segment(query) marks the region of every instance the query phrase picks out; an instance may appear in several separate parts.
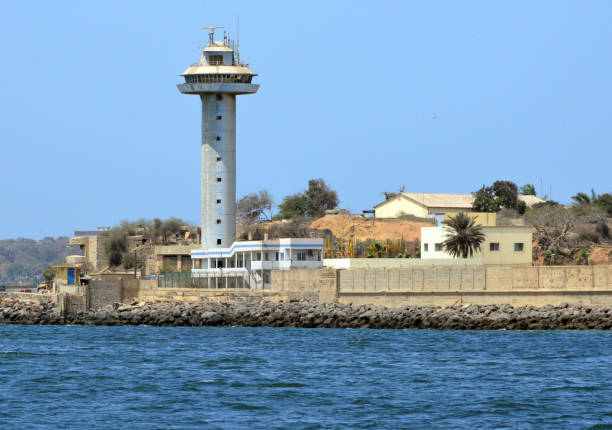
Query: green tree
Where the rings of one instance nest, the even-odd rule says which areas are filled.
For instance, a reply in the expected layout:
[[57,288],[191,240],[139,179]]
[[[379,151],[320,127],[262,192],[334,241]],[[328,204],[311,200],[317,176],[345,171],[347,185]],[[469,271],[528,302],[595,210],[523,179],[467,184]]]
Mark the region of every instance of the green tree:
[[56,270],[53,266],[48,265],[45,269],[42,274],[43,277],[46,282],[49,282],[55,279],[56,274]]
[[612,216],[612,194],[610,193],[605,193],[598,196],[595,202],[595,205],[599,207],[603,210],[610,216]]
[[322,178],[314,179],[309,180],[307,189],[305,193],[307,200],[307,214],[311,217],[320,217],[324,216],[326,210],[336,208],[339,202],[336,191],[331,189]]
[[499,211],[500,207],[496,199],[492,188],[484,185],[479,190],[473,193],[474,197],[473,210],[477,212],[495,212]]
[[520,189],[520,193],[523,195],[531,195],[535,196],[536,194],[536,192],[534,184],[524,184]]
[[590,205],[594,203],[597,197],[593,189],[592,188],[591,192],[591,196],[590,197],[587,193],[581,192],[579,192],[575,195],[571,197],[574,202],[575,205],[582,205],[586,206]]
[[123,259],[123,255],[127,250],[128,245],[127,242],[127,235],[125,231],[121,229],[114,229],[106,233],[110,235],[110,237],[108,241],[105,242],[105,251],[108,258],[110,266],[117,266],[121,265]]
[[575,214],[580,215],[585,213],[590,206],[595,206],[605,211],[608,215],[612,215],[612,193],[606,193],[598,195],[592,187],[590,196],[589,194],[583,192],[579,192],[575,195],[571,197],[574,202],[572,209]]
[[257,193],[248,194],[241,198],[236,204],[237,213],[239,218],[249,224],[256,222],[262,219],[267,220],[271,219],[272,217],[271,213],[273,201],[270,193],[266,190],[262,190]]
[[474,197],[473,210],[480,212],[496,212],[503,208],[515,209],[522,214],[526,212],[526,204],[518,199],[518,189],[515,183],[511,181],[498,180],[493,183],[490,188],[484,185],[477,191],[473,193]]
[[287,219],[297,217],[320,217],[324,216],[326,210],[336,208],[339,202],[336,191],[331,189],[322,178],[317,179],[311,179],[308,183],[308,188],[302,193],[298,193],[285,197],[279,206],[279,211],[273,219]]
[[307,215],[308,211],[308,200],[306,196],[302,193],[297,193],[292,195],[286,196],[283,200],[279,205],[279,212],[275,215],[274,219],[288,219],[298,217],[303,217]]
[[507,208],[516,209],[517,207],[518,191],[517,186],[514,182],[498,180],[493,183],[491,187],[495,195],[495,197],[499,206]]
[[465,258],[472,257],[476,251],[480,251],[481,245],[485,241],[485,236],[482,231],[482,227],[476,224],[476,217],[471,217],[465,213],[460,213],[450,217],[444,222],[446,231],[446,238],[442,244],[445,251],[455,258],[460,257]]
[[163,241],[165,242],[173,235],[180,232],[182,227],[185,223],[181,218],[171,217],[163,222],[162,227],[162,233]]

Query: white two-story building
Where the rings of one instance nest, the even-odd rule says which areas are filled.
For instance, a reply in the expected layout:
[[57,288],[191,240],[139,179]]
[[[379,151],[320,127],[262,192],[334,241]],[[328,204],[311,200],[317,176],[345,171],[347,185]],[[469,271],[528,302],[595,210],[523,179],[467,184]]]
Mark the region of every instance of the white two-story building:
[[270,270],[309,269],[317,269],[323,267],[323,239],[317,238],[283,238],[274,240],[250,241],[235,242],[228,248],[199,249],[192,251],[192,277],[197,278],[204,278],[208,288],[239,288],[266,289],[270,287]]

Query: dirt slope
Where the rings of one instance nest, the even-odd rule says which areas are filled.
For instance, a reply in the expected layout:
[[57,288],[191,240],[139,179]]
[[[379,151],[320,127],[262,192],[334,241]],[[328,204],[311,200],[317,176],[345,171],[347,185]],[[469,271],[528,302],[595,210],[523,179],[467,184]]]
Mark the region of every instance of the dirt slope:
[[314,229],[323,230],[327,229],[331,231],[335,237],[346,240],[353,238],[358,241],[364,241],[368,239],[381,240],[391,239],[392,240],[403,239],[407,241],[420,241],[420,231],[421,227],[430,227],[434,224],[421,222],[393,219],[380,219],[364,218],[358,215],[330,215],[317,219],[309,226]]

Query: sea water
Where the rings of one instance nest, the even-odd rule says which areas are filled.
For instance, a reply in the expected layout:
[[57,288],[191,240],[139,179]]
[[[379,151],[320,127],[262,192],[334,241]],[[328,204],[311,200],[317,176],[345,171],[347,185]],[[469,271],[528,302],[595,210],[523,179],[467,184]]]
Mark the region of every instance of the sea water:
[[228,428],[300,429],[493,428],[612,429],[612,332],[584,331],[465,331],[263,328],[188,328],[53,326],[0,326],[0,427],[13,429],[38,428],[114,428],[149,429]]

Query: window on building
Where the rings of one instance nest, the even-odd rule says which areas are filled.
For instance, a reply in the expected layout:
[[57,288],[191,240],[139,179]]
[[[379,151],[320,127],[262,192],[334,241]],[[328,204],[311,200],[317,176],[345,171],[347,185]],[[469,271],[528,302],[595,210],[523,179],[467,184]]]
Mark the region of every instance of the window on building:
[[279,261],[280,257],[279,252],[276,252],[275,255],[275,261]]
[[222,100],[223,98],[224,97],[220,94],[217,94],[216,96],[216,100]]
[[300,261],[305,261],[306,259],[306,252],[297,252],[297,260]]
[[223,117],[219,115],[215,118],[218,120],[221,120],[222,118]]
[[217,182],[222,182],[222,178],[218,177],[217,178]]
[[436,252],[440,252],[444,250],[443,249],[442,243],[435,243],[435,250]]
[[424,252],[428,252],[428,243],[424,243],[423,246],[423,248]]
[[270,260],[269,255],[268,251],[267,253],[266,251],[264,254],[264,259],[265,261],[269,261]]
[[514,243],[514,251],[517,252],[522,252],[524,249],[524,243]]
[[223,55],[210,55],[208,59],[208,63],[211,65],[223,65]]
[[222,222],[222,220],[221,219],[217,219],[217,224],[221,224]]
[[258,251],[255,255],[255,261],[261,261],[261,253],[259,252]]
[[218,162],[219,162],[223,159],[221,157],[217,157],[216,160]]
[[490,245],[490,251],[499,251],[500,247],[498,242],[491,242]]
[[221,141],[221,136],[216,136],[216,140],[219,141]]
[[217,204],[221,204],[221,199],[217,199],[216,202]]
[[222,241],[221,239],[217,239],[217,245],[221,245]]

